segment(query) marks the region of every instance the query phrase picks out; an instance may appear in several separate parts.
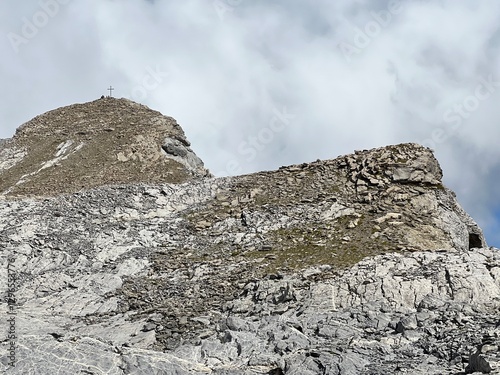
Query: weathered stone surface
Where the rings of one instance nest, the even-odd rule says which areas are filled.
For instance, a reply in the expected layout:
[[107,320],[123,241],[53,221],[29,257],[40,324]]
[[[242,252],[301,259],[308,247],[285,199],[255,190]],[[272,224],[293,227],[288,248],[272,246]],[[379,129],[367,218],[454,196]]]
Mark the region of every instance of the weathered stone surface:
[[[60,175],[54,174],[55,184],[40,189],[44,196],[16,196],[14,190],[0,197],[1,294],[7,296],[7,264],[16,278],[15,302],[17,346],[16,368],[8,365],[7,319],[0,319],[0,371],[9,374],[37,373],[44,374],[288,374],[453,374],[477,371],[500,373],[500,346],[498,316],[500,305],[500,252],[486,245],[481,230],[456,202],[454,194],[441,185],[441,169],[429,150],[413,143],[353,153],[333,160],[283,167],[276,171],[229,178],[197,178],[178,184],[152,182],[99,187],[69,194],[54,194]],[[176,157],[186,170],[196,167],[196,159],[189,161],[189,143],[172,137],[157,144],[157,152]],[[19,165],[13,156],[0,147],[0,165]],[[17,133],[28,140],[37,127],[26,126]],[[57,143],[62,156],[78,142]],[[0,317],[6,317],[9,307],[5,297],[0,306]],[[113,133],[120,127],[110,123],[108,132]],[[52,174],[55,164],[45,168]]]

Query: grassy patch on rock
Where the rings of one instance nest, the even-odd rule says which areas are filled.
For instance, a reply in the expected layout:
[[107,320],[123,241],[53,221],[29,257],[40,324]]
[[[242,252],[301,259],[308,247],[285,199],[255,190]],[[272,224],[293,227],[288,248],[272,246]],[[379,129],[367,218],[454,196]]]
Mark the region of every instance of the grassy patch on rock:
[[328,225],[285,228],[268,233],[271,244],[269,251],[256,251],[245,252],[244,256],[248,258],[257,258],[266,257],[267,272],[271,273],[283,269],[299,270],[309,267],[327,264],[337,269],[343,269],[353,265],[368,256],[372,256],[398,250],[396,246],[388,241],[382,236],[377,238],[370,238],[373,231],[373,224],[364,217],[344,216]]

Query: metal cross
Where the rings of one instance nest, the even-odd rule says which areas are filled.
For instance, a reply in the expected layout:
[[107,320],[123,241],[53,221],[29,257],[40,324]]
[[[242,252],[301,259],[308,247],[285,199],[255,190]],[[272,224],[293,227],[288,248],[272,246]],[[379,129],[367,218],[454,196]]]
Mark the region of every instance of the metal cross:
[[111,86],[107,89],[110,91],[110,95],[108,96],[112,97],[112,91],[115,89],[111,87],[113,86]]

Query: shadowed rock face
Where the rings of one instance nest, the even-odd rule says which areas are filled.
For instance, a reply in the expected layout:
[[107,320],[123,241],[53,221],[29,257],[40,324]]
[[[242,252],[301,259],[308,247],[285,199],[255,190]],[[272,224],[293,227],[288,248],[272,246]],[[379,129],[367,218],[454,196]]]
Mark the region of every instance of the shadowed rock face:
[[[173,118],[167,117],[158,112],[126,99],[105,98],[88,103],[73,105],[57,109],[36,117],[19,128],[13,138],[0,145],[0,190],[3,194],[18,195],[51,195],[59,193],[68,193],[108,184],[150,182],[179,183],[195,178],[209,175],[202,162],[192,151],[182,129]],[[177,153],[171,154],[164,151],[164,145],[177,144]]]
[[[498,313],[500,306],[500,257],[498,250],[487,248],[481,230],[456,202],[454,194],[441,184],[442,170],[429,149],[411,143],[355,152],[335,159],[282,167],[278,170],[228,178],[198,178],[205,172],[172,118],[167,127],[161,125],[153,151],[170,155],[184,173],[185,183],[159,183],[147,168],[140,182],[98,187],[68,194],[59,194],[63,176],[51,165],[28,179],[0,197],[1,292],[7,293],[7,257],[12,260],[9,267],[16,277],[17,366],[8,367],[6,329],[0,332],[0,369],[11,374],[26,374],[36,368],[40,374],[71,374],[87,372],[113,374],[342,374],[454,374],[466,371],[500,371]],[[0,151],[0,166],[9,174],[30,158],[30,144],[43,127],[28,123]],[[115,155],[113,162],[127,166],[132,157],[147,161],[152,141],[127,150],[102,142],[101,153]],[[59,147],[64,162],[79,154],[72,147],[80,141],[78,131],[64,128],[66,143]],[[137,107],[126,100],[106,99],[89,104],[97,106]],[[88,132],[107,134],[107,129],[89,127]],[[19,197],[15,193],[38,195],[41,190],[46,197]],[[0,304],[0,316],[6,316],[8,305]]]

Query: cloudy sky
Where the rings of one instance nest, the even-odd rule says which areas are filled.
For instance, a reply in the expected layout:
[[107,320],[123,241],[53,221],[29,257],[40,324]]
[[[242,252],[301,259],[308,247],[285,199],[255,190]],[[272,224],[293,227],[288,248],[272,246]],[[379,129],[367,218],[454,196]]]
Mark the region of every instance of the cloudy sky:
[[433,148],[443,167],[446,185],[456,191],[459,201],[485,230],[489,244],[500,247],[500,48],[500,2],[493,0],[307,0],[1,0],[0,5],[0,66],[2,89],[0,93],[0,138],[10,138],[18,126],[39,114],[61,106],[98,99],[113,84],[113,96],[130,98],[177,119],[191,141],[193,148],[213,173],[219,176],[241,174],[319,159],[328,159],[357,150],[404,142],[417,142]]

